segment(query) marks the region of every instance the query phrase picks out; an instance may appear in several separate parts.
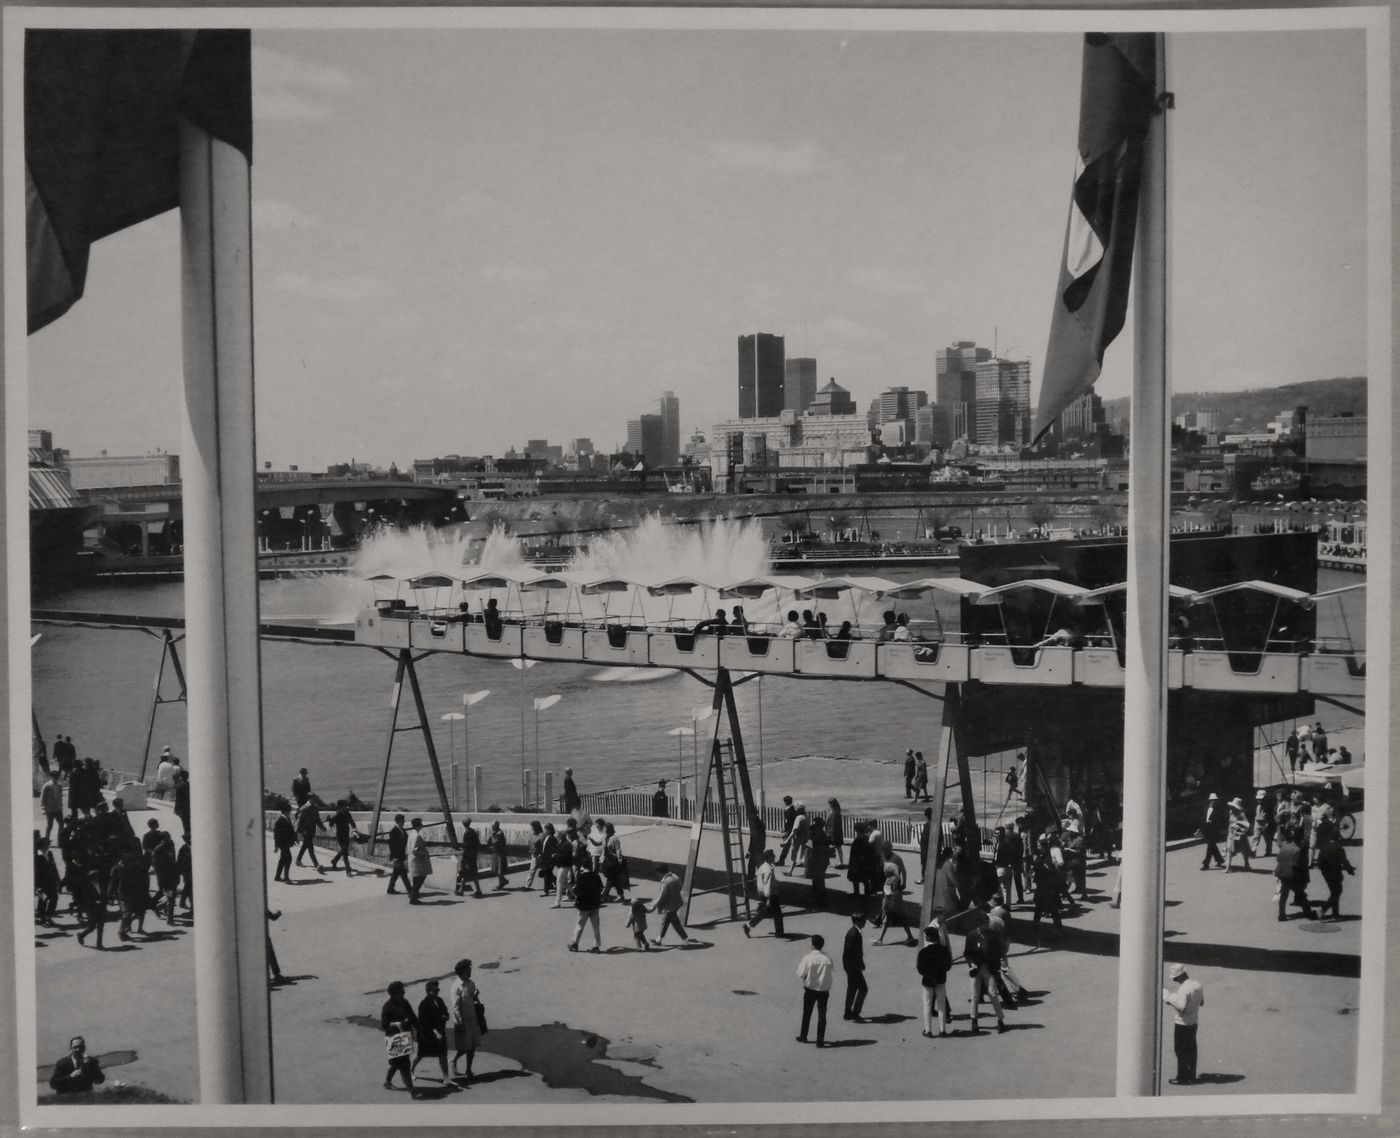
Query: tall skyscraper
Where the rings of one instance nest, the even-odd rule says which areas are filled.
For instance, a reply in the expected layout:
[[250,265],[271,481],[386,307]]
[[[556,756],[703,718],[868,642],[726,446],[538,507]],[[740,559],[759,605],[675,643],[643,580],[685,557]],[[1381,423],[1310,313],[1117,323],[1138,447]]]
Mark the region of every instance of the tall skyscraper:
[[966,437],[971,441],[976,422],[977,378],[977,365],[991,359],[991,349],[978,347],[974,341],[959,341],[936,354],[935,401],[946,413],[953,440]]
[[1023,445],[1029,442],[1030,418],[1030,361],[1012,361],[997,358],[979,362],[976,366],[976,405],[970,441],[984,446]]
[[662,427],[661,466],[675,466],[679,462],[681,442],[680,435],[680,422],[679,401],[673,392],[668,390],[664,392],[660,400],[660,413]]
[[817,370],[815,358],[799,357],[785,360],[784,399],[783,406],[785,410],[793,410],[800,414],[804,413],[813,403],[816,393]]
[[757,333],[738,337],[738,417],[745,418],[777,416],[784,406],[785,360],[784,337],[766,333]]
[[648,468],[662,466],[663,428],[662,416],[655,414],[642,414],[639,419],[629,420],[627,426],[627,450],[642,459]]

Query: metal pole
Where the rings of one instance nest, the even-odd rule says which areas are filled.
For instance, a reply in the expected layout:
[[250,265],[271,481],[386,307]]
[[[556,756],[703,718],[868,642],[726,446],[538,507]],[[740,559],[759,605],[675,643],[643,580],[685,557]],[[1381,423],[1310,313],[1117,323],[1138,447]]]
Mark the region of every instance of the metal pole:
[[764,767],[762,695],[763,676],[761,672],[757,679],[759,772],[759,808],[761,813],[766,807],[766,800],[764,788]]
[[403,679],[409,656],[409,649],[401,649],[397,656],[396,673],[391,695],[391,715],[386,744],[385,762],[370,824],[366,853],[372,856],[376,847],[379,826],[387,785],[388,772],[395,738],[397,733],[397,721],[401,700]]
[[199,1096],[203,1104],[272,1103],[274,1092],[266,945],[265,838],[263,816],[261,691],[254,495],[255,467],[250,184],[249,160],[235,148],[182,119],[179,142],[184,390],[183,457],[185,608],[189,658],[188,743],[200,771],[191,796],[194,890],[203,902],[194,934]]
[[[1135,266],[1135,365],[1131,407],[1127,619],[1124,704],[1123,857],[1119,968],[1116,1088],[1118,1096],[1152,1096],[1160,1093],[1161,1015],[1167,718],[1166,649],[1168,564],[1169,408],[1167,365],[1167,294],[1166,111],[1153,116],[1144,147]],[[1159,96],[1165,89],[1164,35],[1156,37],[1156,79]]]
[[161,655],[155,683],[143,754],[143,758],[139,776],[139,780],[144,782],[149,757],[149,753],[157,708],[161,704],[160,692],[165,664],[170,645],[170,632],[167,628],[162,635]]
[[472,808],[474,813],[479,813],[481,808],[480,803],[481,799],[482,777],[482,767],[478,765],[472,768]]
[[534,715],[534,719],[535,767],[532,788],[537,788],[539,783],[539,712],[536,708]]

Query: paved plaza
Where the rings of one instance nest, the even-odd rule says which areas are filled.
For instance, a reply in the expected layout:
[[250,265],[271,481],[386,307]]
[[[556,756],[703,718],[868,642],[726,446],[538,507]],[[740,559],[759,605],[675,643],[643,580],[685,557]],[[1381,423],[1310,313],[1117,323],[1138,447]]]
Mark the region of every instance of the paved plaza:
[[[511,874],[511,889],[479,899],[452,896],[453,863],[439,856],[421,907],[387,895],[379,867],[360,862],[362,877],[294,868],[293,884],[271,883],[269,905],[283,913],[271,931],[287,982],[272,990],[277,1101],[285,1103],[405,1103],[406,1092],[383,1090],[384,1047],[377,1020],[389,981],[401,979],[416,1006],[428,978],[448,978],[457,958],[471,957],[490,1023],[468,1087],[443,1087],[431,1059],[418,1067],[427,1100],[483,1104],[619,1103],[907,1100],[1106,1096],[1114,1094],[1117,911],[1109,906],[1116,868],[1090,870],[1091,901],[1070,912],[1062,938],[1047,928],[1041,949],[1033,948],[1029,906],[1014,906],[1012,964],[1033,997],[1007,1014],[1010,1031],[969,1033],[966,969],[959,962],[950,976],[954,1037],[922,1039],[915,950],[867,925],[867,1023],[842,1022],[839,956],[851,902],[845,877],[832,866],[828,912],[808,910],[808,883],[783,877],[788,939],[775,939],[766,923],[746,940],[721,894],[697,894],[690,929],[695,942],[643,953],[632,947],[625,906],[613,902],[602,910],[604,952],[567,952],[576,914],[523,889],[524,872]],[[1200,1031],[1200,1086],[1163,1088],[1165,1094],[1348,1093],[1355,1071],[1362,874],[1347,880],[1343,922],[1275,921],[1270,862],[1249,873],[1200,872],[1201,847],[1188,845],[1168,854],[1167,959],[1184,961],[1208,994]],[[121,945],[111,922],[105,952],[77,946],[70,917],[60,914],[61,930],[38,930],[38,1056],[47,1063],[63,1055],[69,1034],[83,1032],[110,1076],[185,1101],[198,1100],[192,928],[147,916],[148,939]],[[838,964],[826,1050],[796,1043],[801,993],[794,971],[812,933],[823,933]],[[683,861],[689,830],[650,823],[620,830],[639,896],[654,896],[652,863]],[[718,867],[719,835],[705,834],[701,862]],[[1165,1019],[1166,1074],[1172,1074],[1169,1014]]]

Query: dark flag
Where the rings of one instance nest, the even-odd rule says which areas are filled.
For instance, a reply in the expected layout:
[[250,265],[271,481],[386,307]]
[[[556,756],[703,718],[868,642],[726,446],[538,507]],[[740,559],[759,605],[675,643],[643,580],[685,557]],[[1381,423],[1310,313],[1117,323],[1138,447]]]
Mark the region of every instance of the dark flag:
[[248,30],[74,30],[30,29],[25,32],[24,97],[28,295],[28,329],[31,334],[61,316],[82,294],[91,243],[179,205],[179,124],[181,117],[251,157],[251,36]]
[[1098,379],[1105,348],[1124,326],[1131,275],[1143,145],[1156,105],[1156,37],[1153,33],[1086,35],[1083,61],[1077,167],[1033,437],[1038,440],[1066,408]]

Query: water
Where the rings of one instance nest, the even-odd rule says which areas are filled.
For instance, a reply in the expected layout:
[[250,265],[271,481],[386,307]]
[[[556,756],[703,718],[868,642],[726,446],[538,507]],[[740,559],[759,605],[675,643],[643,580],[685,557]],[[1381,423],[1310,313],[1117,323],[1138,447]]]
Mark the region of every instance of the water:
[[[468,806],[469,767],[483,767],[482,805],[519,801],[522,767],[558,772],[571,765],[582,791],[602,790],[691,774],[695,741],[667,735],[710,703],[711,689],[684,673],[666,672],[644,682],[626,682],[635,672],[550,661],[519,672],[505,661],[433,653],[417,668],[445,779],[454,759],[461,767],[460,804]],[[309,767],[314,789],[331,799],[351,790],[368,801],[377,793],[388,735],[394,662],[377,652],[355,647],[263,642],[264,775],[267,787],[286,794],[298,767]],[[738,686],[735,695],[750,761],[817,753],[870,761],[900,759],[906,746],[936,752],[942,704],[893,683],[768,677]],[[93,755],[110,769],[139,770],[161,645],[144,633],[44,626],[32,652],[35,710],[45,738],[71,734],[81,756]],[[668,528],[654,520],[595,544],[574,568],[664,578],[685,574],[720,579],[766,572],[767,546],[756,524],[722,521],[692,529]],[[388,533],[365,546],[354,575],[264,582],[260,587],[264,617],[347,622],[374,594],[363,578],[379,571],[405,577],[433,570],[467,576],[466,543],[461,534]],[[45,607],[154,615],[180,615],[183,601],[180,583],[92,585],[47,599]],[[385,804],[412,808],[436,800],[424,744],[417,732],[400,732],[395,739]],[[150,766],[166,744],[187,755],[183,706],[175,704],[157,708]],[[646,598],[646,618],[694,619],[713,597]],[[880,602],[823,601],[833,624],[849,618],[877,625]],[[502,569],[520,561],[515,542],[499,532],[488,539],[479,564]],[[454,724],[439,720],[443,714],[462,711],[462,694],[485,689],[492,693]],[[1318,589],[1359,583],[1357,575],[1322,571]],[[743,605],[752,620],[775,616],[771,601]],[[930,601],[899,604],[914,619],[931,619]],[[563,698],[536,718],[533,698],[557,693]],[[405,691],[399,724],[414,722],[413,703]],[[1364,621],[1355,603],[1348,624],[1359,641]],[[941,599],[939,617],[956,628],[955,610]],[[889,782],[889,767],[871,766],[871,782]],[[162,691],[172,697],[178,689],[168,667]],[[200,756],[187,756],[187,768],[198,776]],[[889,573],[906,579],[926,570]],[[768,788],[781,794],[781,775]],[[709,736],[701,724],[700,751]]]

